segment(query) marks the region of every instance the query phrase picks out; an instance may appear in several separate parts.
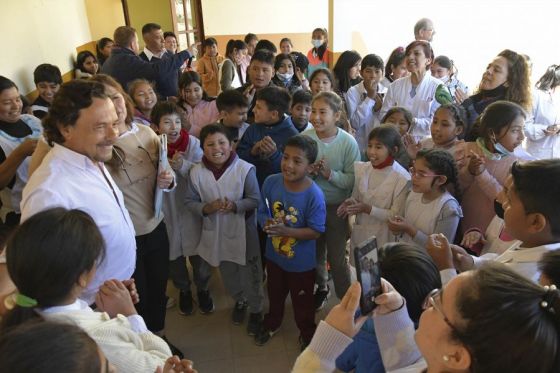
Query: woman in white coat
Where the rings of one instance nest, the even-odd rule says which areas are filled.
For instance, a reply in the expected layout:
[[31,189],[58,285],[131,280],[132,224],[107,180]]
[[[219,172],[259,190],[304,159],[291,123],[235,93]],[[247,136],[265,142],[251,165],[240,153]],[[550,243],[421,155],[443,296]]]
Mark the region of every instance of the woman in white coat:
[[414,121],[411,131],[418,141],[422,139],[430,136],[430,127],[434,113],[439,105],[435,99],[435,94],[437,87],[443,82],[431,76],[429,72],[430,67],[434,59],[433,51],[429,43],[425,41],[415,41],[408,45],[405,51],[407,69],[411,73],[408,77],[401,78],[392,83],[389,87],[379,117],[383,117],[390,108],[397,106],[405,107],[413,113]]
[[533,96],[533,122],[525,124],[525,131],[527,138],[526,149],[530,154],[539,159],[560,158],[560,65],[551,65],[537,83]]

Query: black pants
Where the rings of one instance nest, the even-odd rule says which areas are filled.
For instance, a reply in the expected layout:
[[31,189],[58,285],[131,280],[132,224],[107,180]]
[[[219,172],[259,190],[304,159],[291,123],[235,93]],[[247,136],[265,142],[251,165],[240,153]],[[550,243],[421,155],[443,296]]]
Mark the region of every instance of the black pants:
[[149,330],[153,332],[158,332],[163,330],[165,325],[166,305],[166,288],[169,271],[169,242],[165,225],[162,221],[152,232],[141,236],[136,236],[137,251],[136,268],[133,277],[135,281],[140,300],[136,307],[137,311],[144,319]]

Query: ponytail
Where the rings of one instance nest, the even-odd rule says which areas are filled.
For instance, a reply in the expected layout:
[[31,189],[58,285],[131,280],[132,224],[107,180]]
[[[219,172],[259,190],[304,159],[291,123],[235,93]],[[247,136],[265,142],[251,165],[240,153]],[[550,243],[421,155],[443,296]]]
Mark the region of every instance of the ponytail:
[[535,86],[540,90],[547,91],[552,89],[560,85],[560,65],[552,65],[547,68],[545,73],[538,81]]

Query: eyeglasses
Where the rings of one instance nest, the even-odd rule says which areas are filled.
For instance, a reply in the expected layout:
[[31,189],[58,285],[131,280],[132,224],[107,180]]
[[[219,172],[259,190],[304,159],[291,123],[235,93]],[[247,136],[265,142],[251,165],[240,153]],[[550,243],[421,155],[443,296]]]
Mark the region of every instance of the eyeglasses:
[[434,174],[427,174],[423,172],[417,172],[415,168],[414,167],[410,167],[409,169],[409,173],[410,173],[412,177],[424,178],[429,177],[433,177],[444,176],[446,175]]
[[427,296],[424,301],[423,305],[423,309],[426,310],[432,306],[443,318],[446,323],[455,333],[460,334],[459,330],[453,325],[443,312],[442,308],[438,305],[441,304],[441,296],[443,292],[443,289],[433,289]]

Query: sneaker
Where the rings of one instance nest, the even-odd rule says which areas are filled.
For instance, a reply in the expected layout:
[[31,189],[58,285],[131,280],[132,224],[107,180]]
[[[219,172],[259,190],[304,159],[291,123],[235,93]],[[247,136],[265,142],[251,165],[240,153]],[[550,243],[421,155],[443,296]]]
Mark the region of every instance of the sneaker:
[[194,312],[192,293],[188,291],[181,290],[179,296],[179,313],[182,315],[192,315]]
[[247,306],[247,302],[244,300],[239,300],[241,301],[237,301],[232,312],[232,323],[235,325],[239,325],[243,323],[245,317]]
[[307,347],[310,343],[311,342],[305,342],[302,336],[300,335],[298,339],[299,344],[300,348],[300,351],[303,352]]
[[181,350],[180,350],[175,346],[171,343],[169,341],[165,336],[160,337],[166,342],[170,349],[172,353],[172,355],[175,355],[182,359],[184,358],[184,355]]
[[206,291],[201,291],[197,292],[198,298],[199,309],[202,314],[208,314],[214,312],[215,308],[212,298],[208,290],[204,290]]
[[279,329],[273,331],[263,326],[261,328],[255,337],[255,344],[258,346],[262,346],[266,344],[278,331]]
[[250,313],[248,322],[247,327],[247,332],[249,336],[256,336],[262,326],[262,315],[259,311],[259,313]]
[[175,299],[171,297],[167,296],[166,297],[166,309],[168,309],[173,308],[176,304]]
[[317,289],[314,295],[315,309],[317,311],[321,310],[326,304],[327,300],[330,295],[330,289],[328,285],[326,289]]

